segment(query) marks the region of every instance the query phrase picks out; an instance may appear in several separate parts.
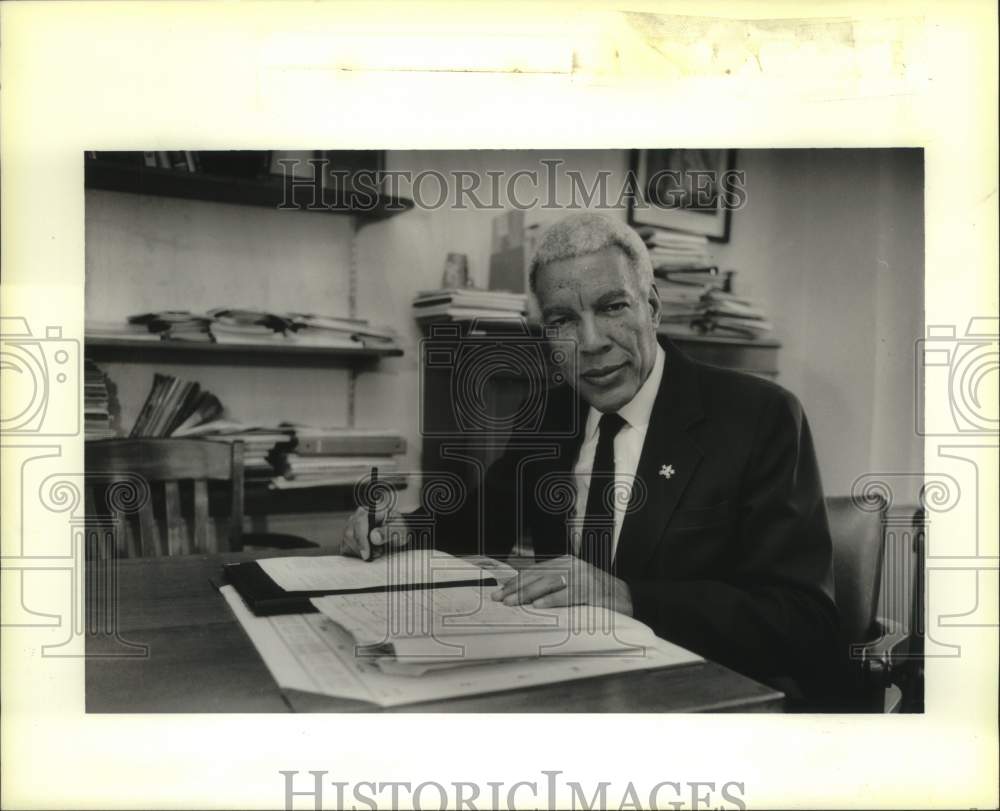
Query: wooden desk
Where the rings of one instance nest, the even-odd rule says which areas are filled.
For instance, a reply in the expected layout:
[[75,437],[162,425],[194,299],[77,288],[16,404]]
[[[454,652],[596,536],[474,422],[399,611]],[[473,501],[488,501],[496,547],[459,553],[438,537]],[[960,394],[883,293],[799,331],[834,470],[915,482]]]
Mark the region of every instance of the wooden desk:
[[[86,708],[88,712],[337,712],[382,711],[373,704],[279,689],[211,580],[219,578],[222,563],[269,556],[265,554],[234,553],[223,555],[123,560],[118,562],[118,628],[121,639],[148,646],[148,657],[93,658],[116,650],[111,637],[88,633],[86,671]],[[783,694],[711,662],[674,668],[633,672],[511,691],[391,708],[406,712],[781,712]]]

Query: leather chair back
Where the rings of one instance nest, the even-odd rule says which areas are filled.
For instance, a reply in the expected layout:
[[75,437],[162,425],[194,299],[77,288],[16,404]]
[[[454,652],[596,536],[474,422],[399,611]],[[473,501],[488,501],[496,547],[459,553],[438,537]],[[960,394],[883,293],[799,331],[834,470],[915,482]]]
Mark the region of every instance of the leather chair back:
[[826,498],[826,502],[833,545],[836,602],[841,616],[842,641],[848,644],[868,641],[874,630],[877,612],[878,593],[884,556],[883,529],[885,506],[884,501],[858,503],[851,496]]

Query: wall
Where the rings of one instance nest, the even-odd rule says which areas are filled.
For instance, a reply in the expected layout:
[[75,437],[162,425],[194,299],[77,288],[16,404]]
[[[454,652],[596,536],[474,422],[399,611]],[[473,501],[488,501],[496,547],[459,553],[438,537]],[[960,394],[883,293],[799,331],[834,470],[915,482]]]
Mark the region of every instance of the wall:
[[[220,305],[261,307],[347,315],[350,221],[341,217],[90,190],[86,192],[86,262],[85,303],[87,320],[121,320],[130,314],[167,309],[202,311]],[[118,387],[124,427],[132,426],[157,370],[193,379],[218,395],[232,417],[249,422],[283,419],[337,425],[346,420],[346,371],[334,369],[321,374],[283,366],[171,365],[102,364]]]
[[[739,166],[745,171],[749,195],[746,208],[733,214],[730,242],[714,249],[720,266],[737,269],[737,287],[760,301],[772,316],[782,345],[780,382],[801,398],[812,426],[827,493],[848,494],[856,478],[870,472],[922,472],[922,447],[914,432],[914,344],[923,331],[923,194],[922,153],[918,150],[747,150],[739,152]],[[902,501],[914,502],[916,486],[898,495]]]
[[[737,269],[737,289],[755,298],[771,313],[782,343],[780,382],[801,397],[812,425],[827,493],[844,494],[863,473],[893,470],[921,471],[922,452],[913,432],[913,341],[921,335],[923,294],[922,163],[919,152],[878,150],[741,150],[738,165],[747,172],[748,205],[733,215],[730,243],[712,247],[722,267]],[[87,318],[110,319],[156,308],[205,308],[224,303],[345,314],[351,226],[347,218],[87,191]],[[443,209],[415,211],[359,229],[356,238],[359,313],[376,321],[397,323],[406,353],[358,376],[357,425],[400,429],[410,444],[404,467],[420,471],[418,331],[409,309],[417,291],[438,286],[448,251],[468,253],[473,281],[486,285],[493,211]],[[347,371],[241,367],[167,367],[207,384],[240,420],[288,419],[333,426],[346,423]],[[611,170],[609,188],[616,189],[627,171],[627,151],[540,151],[394,152],[388,158],[388,169],[487,172],[539,168],[539,159],[560,159],[589,178],[600,169]],[[153,367],[108,365],[123,398],[125,425],[130,424],[151,382]],[[569,180],[560,172],[556,197],[569,198]],[[403,507],[412,506],[418,488],[412,486],[403,497]],[[559,213],[534,211],[543,220]]]

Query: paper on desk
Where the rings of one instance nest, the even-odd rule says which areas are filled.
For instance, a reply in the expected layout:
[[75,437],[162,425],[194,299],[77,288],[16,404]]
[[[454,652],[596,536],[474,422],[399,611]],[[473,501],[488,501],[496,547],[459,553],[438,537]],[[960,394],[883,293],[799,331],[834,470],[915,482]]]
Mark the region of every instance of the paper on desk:
[[483,559],[469,559],[456,557],[436,550],[410,550],[388,554],[370,562],[341,555],[281,557],[263,559],[257,562],[278,586],[287,591],[323,591],[423,584],[435,584],[491,577],[492,573],[483,573]]
[[445,660],[460,661],[618,652],[641,655],[643,646],[653,640],[652,630],[633,619],[607,610],[587,606],[541,609],[530,606],[508,606],[490,599],[491,587],[472,586],[433,590],[334,595],[311,600],[319,610],[350,633],[360,646],[392,645],[392,655],[412,663],[431,663]]
[[332,634],[327,632],[332,623],[321,615],[312,613],[257,617],[249,609],[233,586],[227,585],[220,590],[241,625],[247,633],[279,687],[323,694],[349,699],[371,701],[370,692],[347,662],[353,657],[355,644],[346,633]]
[[549,657],[434,669],[426,666],[420,678],[383,672],[369,657],[355,657],[355,643],[349,633],[320,613],[271,617],[255,617],[232,587],[227,585],[221,591],[280,687],[322,694],[334,697],[367,701],[386,707],[527,687],[615,673],[678,665],[701,661],[701,657],[656,637],[641,656],[581,656]]

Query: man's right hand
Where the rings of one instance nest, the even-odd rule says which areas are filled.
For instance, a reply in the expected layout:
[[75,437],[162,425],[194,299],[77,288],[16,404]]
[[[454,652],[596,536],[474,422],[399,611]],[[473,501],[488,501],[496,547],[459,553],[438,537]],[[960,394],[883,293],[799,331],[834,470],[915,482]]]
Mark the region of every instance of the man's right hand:
[[[358,507],[346,523],[343,539],[342,554],[359,557],[363,560],[372,560],[390,549],[390,534],[399,538],[391,545],[393,549],[401,548],[407,544],[407,534],[405,530],[405,518],[398,511],[376,510],[373,528],[369,534],[369,510],[364,507]],[[403,525],[404,532],[388,532],[388,523]]]

